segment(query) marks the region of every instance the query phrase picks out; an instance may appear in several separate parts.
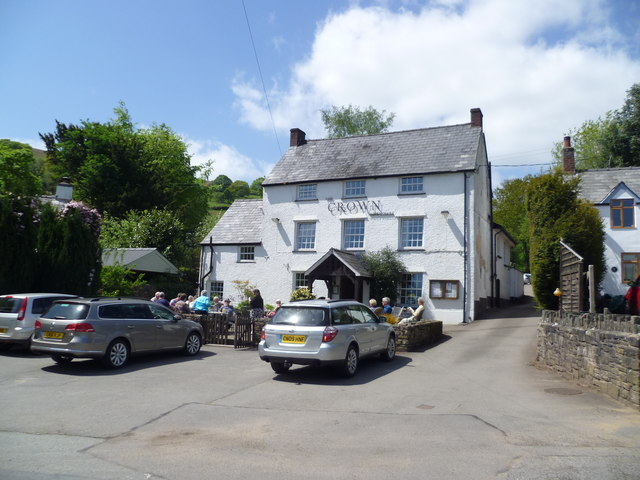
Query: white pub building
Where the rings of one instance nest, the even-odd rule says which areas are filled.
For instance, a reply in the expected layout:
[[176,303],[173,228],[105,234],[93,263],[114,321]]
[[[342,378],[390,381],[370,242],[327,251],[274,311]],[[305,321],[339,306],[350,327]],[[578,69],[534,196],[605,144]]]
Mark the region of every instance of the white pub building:
[[371,277],[360,260],[360,254],[380,251],[387,246],[395,251],[408,269],[396,294],[396,305],[415,305],[418,297],[425,299],[425,318],[451,323],[470,322],[489,306],[521,294],[522,275],[510,267],[510,251],[513,241],[491,218],[491,183],[480,109],[471,109],[471,123],[373,135],[308,141],[303,130],[292,128],[289,148],[264,181],[262,200],[236,200],[202,243],[200,275],[201,285],[214,295],[238,301],[240,293],[234,281],[245,281],[261,290],[265,303],[274,304],[277,298],[288,303],[292,291],[299,287],[310,287],[316,297],[351,298],[368,303]]

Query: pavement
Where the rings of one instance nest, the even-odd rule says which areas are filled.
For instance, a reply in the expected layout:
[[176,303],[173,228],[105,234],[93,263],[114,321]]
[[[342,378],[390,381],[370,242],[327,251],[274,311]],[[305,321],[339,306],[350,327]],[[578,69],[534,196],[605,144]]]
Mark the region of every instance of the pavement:
[[600,480],[640,479],[640,412],[593,391],[586,390],[534,364],[538,316],[531,301],[501,309],[491,317],[465,325],[445,325],[443,341],[418,352],[402,352],[390,363],[364,359],[354,379],[342,379],[326,368],[295,367],[286,375],[276,375],[253,351],[206,345],[197,359],[171,355],[138,357],[121,371],[109,371],[90,361],[75,361],[64,367],[53,364],[49,358],[10,351],[0,356],[0,479],[248,479],[401,479]]

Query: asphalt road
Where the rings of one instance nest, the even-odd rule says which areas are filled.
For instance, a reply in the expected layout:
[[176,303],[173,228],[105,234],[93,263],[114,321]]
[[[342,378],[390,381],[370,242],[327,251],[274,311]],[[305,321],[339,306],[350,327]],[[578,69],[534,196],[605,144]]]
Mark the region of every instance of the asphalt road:
[[136,357],[123,371],[108,371],[91,361],[75,361],[62,368],[46,357],[11,351],[0,355],[0,480],[27,479],[279,479],[483,479],[640,480],[640,412],[601,395],[583,389],[533,365],[538,317],[530,304],[503,310],[504,318],[481,320],[465,326],[445,326],[445,340],[421,352],[402,353],[391,363],[363,360],[355,379],[337,378],[331,370],[295,366],[287,375],[277,375],[259,359],[256,350],[235,351],[227,347],[205,346],[199,358],[189,359],[178,355]]

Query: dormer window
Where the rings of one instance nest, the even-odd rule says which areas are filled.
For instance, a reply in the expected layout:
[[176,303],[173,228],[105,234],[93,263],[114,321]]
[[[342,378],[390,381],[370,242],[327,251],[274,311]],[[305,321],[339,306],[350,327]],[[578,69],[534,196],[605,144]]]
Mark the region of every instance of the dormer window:
[[610,205],[611,227],[614,228],[633,228],[635,224],[634,213],[635,208],[633,199],[611,199]]

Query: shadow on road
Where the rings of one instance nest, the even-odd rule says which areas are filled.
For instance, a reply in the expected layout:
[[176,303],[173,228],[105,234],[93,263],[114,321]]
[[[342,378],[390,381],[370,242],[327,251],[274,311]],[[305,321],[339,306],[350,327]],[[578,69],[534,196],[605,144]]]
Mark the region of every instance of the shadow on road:
[[70,363],[63,365],[59,365],[52,360],[52,364],[44,367],[41,370],[61,375],[78,376],[106,376],[124,374],[145,369],[186,362],[201,361],[216,355],[215,353],[201,350],[196,356],[185,356],[180,353],[154,353],[138,355],[131,357],[128,364],[119,369],[111,369],[102,365],[100,361],[89,359],[75,359]]

